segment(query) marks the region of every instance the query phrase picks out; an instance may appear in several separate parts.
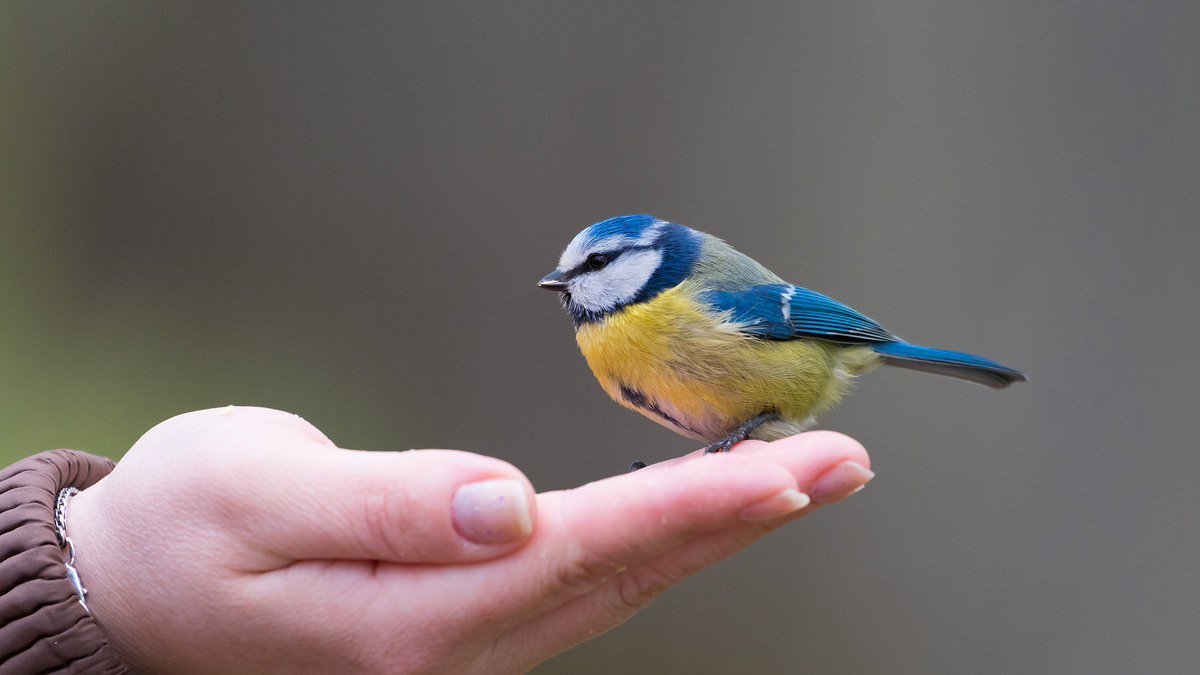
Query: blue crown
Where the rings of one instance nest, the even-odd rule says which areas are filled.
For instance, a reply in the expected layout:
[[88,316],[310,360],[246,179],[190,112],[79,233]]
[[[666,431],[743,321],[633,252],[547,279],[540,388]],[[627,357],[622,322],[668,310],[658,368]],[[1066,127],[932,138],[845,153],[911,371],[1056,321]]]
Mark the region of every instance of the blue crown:
[[638,239],[647,228],[660,220],[651,215],[647,214],[635,214],[615,217],[595,223],[589,227],[589,239],[596,241],[615,235],[623,235]]

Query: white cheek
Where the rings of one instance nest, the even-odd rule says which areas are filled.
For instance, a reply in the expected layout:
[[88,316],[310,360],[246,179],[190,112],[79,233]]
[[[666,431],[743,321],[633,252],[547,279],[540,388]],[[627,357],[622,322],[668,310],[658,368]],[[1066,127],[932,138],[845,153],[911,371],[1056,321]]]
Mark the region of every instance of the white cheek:
[[589,311],[600,312],[609,310],[633,300],[647,283],[661,262],[661,252],[650,249],[623,254],[613,263],[599,271],[581,275],[570,281],[569,288],[573,303]]

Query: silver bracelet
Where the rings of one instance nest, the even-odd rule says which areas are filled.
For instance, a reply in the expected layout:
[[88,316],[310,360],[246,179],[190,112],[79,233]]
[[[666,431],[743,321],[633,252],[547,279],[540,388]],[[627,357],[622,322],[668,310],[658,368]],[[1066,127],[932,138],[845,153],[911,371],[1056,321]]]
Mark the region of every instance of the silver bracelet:
[[78,595],[81,606],[90,614],[85,597],[88,591],[83,586],[75,565],[75,547],[72,540],[67,536],[65,522],[67,505],[69,499],[80,492],[76,487],[68,487],[61,490],[58,494],[55,513],[55,523],[57,536],[60,547],[66,547],[69,554],[69,559],[65,564],[67,572],[66,577],[70,582]]

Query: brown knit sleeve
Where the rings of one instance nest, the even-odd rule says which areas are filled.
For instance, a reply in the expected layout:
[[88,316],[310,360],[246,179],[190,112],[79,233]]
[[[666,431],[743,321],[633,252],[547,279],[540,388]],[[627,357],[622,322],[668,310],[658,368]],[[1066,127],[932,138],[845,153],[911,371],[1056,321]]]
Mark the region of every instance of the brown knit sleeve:
[[109,473],[115,465],[111,460],[71,450],[52,450],[24,459],[0,471],[0,674],[51,673],[125,673],[129,670],[118,658],[98,623],[86,612],[66,575],[65,556],[57,541],[54,523],[57,494],[63,487],[87,488]]

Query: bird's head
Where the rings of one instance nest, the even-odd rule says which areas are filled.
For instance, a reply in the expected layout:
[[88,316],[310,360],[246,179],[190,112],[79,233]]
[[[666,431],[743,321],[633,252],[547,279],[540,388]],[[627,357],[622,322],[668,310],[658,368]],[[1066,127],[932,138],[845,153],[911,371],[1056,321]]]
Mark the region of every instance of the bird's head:
[[649,300],[664,290],[674,287],[690,275],[700,252],[702,240],[699,232],[643,214],[616,217],[593,224],[576,235],[563,252],[557,268],[538,282],[539,287],[559,292],[563,306],[577,326],[598,320],[629,305]]

